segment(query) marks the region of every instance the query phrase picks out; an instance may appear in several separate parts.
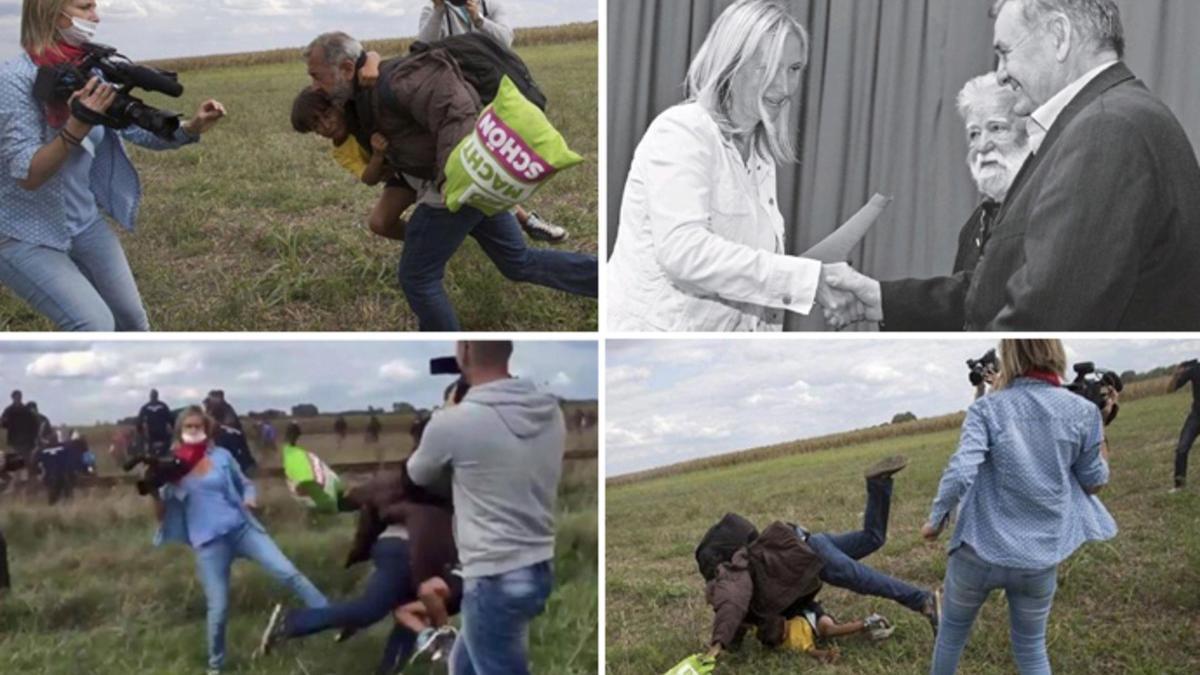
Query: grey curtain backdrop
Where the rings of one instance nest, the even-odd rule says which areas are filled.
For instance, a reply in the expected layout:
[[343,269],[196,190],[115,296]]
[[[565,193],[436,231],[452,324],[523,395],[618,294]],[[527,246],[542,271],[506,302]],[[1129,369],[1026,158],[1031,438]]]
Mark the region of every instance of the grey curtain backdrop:
[[[955,108],[955,96],[967,80],[993,68],[991,0],[795,0],[791,3],[812,37],[811,55],[793,120],[800,140],[800,164],[779,167],[779,202],[788,226],[787,251],[798,254],[835,229],[876,191],[894,197],[893,203],[853,256],[853,265],[879,279],[947,274],[952,266],[959,230],[979,201],[965,163],[966,147],[963,125]],[[715,19],[733,0],[610,0],[608,7],[608,244],[610,252],[617,234],[622,190],[635,147],[654,116],[682,99],[686,67]],[[1194,145],[1200,137],[1200,48],[1195,48],[1195,27],[1200,26],[1200,3],[1193,0],[1118,0],[1126,31],[1128,65],[1179,117]],[[790,316],[788,329],[821,329],[820,318]],[[1083,247],[1103,242],[1080,242]]]

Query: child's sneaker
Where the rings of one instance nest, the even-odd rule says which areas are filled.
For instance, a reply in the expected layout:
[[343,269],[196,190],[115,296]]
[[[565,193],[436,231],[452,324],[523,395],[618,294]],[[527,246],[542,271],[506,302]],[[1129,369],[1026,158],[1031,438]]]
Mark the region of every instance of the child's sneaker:
[[877,641],[885,640],[893,634],[895,627],[883,616],[876,613],[873,613],[864,620],[865,628],[872,640]]
[[434,645],[431,655],[431,661],[436,662],[449,658],[457,638],[457,632],[455,628],[449,624],[439,629],[432,638]]
[[564,241],[568,238],[568,233],[564,228],[543,219],[535,212],[529,212],[527,222],[521,226],[531,239],[555,243],[559,243]]

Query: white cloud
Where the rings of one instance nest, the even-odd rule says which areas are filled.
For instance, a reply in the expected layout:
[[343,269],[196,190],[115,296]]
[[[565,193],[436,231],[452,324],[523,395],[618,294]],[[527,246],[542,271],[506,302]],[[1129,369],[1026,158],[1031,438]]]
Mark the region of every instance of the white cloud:
[[386,363],[379,367],[379,376],[386,379],[396,381],[410,381],[416,379],[419,375],[418,371],[411,366],[408,362],[402,359],[398,359]]
[[572,383],[571,377],[561,370],[555,374],[550,383],[555,386],[566,386]]
[[903,375],[900,371],[888,364],[877,362],[863,363],[858,364],[851,369],[851,374],[860,379],[872,383],[883,383],[890,382],[902,379]]
[[650,376],[650,370],[645,367],[638,367],[621,365],[606,368],[606,379],[608,387],[617,387],[627,384],[643,382]]
[[251,370],[237,375],[236,380],[242,382],[255,382],[262,379],[262,374],[260,370]]
[[26,368],[26,374],[46,378],[98,378],[110,374],[116,366],[116,358],[90,350],[84,351],[44,354],[34,359]]

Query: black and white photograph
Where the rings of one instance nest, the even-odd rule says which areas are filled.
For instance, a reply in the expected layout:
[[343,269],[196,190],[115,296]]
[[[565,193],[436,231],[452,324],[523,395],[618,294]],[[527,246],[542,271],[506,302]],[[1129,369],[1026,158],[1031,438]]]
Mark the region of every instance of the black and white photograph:
[[988,0],[971,1],[696,0],[668,3],[638,0],[608,3],[607,328],[622,332],[829,330],[946,331],[1175,331],[1200,329],[1200,173],[1193,142],[1200,134],[1200,52],[1192,48],[1200,4],[1167,0]]

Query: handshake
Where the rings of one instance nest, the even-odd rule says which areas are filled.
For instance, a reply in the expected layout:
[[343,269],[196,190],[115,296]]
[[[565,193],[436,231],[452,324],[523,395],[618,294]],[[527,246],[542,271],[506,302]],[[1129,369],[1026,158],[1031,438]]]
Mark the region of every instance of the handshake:
[[882,295],[879,282],[856,271],[846,263],[823,264],[816,296],[817,303],[822,306],[827,323],[835,329],[840,330],[862,321],[877,322],[883,321]]

